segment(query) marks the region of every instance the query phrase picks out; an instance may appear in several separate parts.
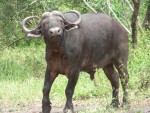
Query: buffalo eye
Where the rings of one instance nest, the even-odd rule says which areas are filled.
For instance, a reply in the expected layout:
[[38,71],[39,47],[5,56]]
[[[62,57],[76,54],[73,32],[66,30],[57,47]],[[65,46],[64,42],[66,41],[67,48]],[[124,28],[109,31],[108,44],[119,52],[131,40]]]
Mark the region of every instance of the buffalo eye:
[[43,22],[43,26],[45,26],[50,23],[48,22]]
[[63,24],[63,20],[59,20],[61,24]]
[[63,20],[60,20],[61,23],[63,23]]

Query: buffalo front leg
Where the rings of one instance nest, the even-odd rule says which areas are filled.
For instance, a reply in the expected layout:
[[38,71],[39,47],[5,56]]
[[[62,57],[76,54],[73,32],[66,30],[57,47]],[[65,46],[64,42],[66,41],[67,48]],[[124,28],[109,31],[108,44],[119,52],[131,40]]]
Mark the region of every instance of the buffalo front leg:
[[118,99],[119,89],[119,76],[117,72],[116,72],[114,68],[113,63],[107,65],[103,68],[104,72],[111,83],[112,87],[112,91],[113,89],[112,94],[112,101],[111,105],[114,107],[118,107],[119,103],[119,97]]
[[51,71],[47,68],[46,70],[44,83],[43,92],[42,107],[42,112],[45,113],[50,113],[51,109],[51,103],[49,97],[50,90],[54,80],[55,80],[56,76],[57,75],[53,72],[49,72]]
[[76,71],[72,71],[68,78],[69,79],[68,82],[65,92],[66,96],[67,101],[66,99],[66,104],[64,110],[63,109],[64,113],[67,113],[68,109],[70,109],[72,113],[74,113],[74,110],[72,100],[72,95],[73,97],[75,87],[78,79],[79,73],[78,71],[74,72]]

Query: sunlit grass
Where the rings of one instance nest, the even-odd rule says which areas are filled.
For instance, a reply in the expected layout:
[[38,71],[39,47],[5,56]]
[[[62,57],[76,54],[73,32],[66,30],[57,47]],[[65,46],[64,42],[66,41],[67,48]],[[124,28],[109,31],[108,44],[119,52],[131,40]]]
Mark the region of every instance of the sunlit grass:
[[29,102],[37,101],[40,97],[41,99],[41,93],[43,93],[38,91],[42,88],[42,81],[39,79],[34,78],[30,77],[30,78],[23,81],[18,80],[18,81],[2,80],[1,80],[0,84],[1,88],[0,97],[0,103],[3,104],[7,104],[5,105],[10,104],[12,105],[17,104],[25,104]]

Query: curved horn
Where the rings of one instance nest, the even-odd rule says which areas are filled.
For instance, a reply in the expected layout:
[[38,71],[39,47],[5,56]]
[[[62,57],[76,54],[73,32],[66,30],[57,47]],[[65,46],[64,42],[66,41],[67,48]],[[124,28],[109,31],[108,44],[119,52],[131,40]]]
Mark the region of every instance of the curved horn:
[[64,12],[65,13],[73,13],[77,15],[78,17],[78,18],[75,22],[71,23],[69,22],[64,18],[67,23],[70,24],[75,24],[76,25],[80,23],[81,21],[81,16],[80,12],[79,12],[75,10],[70,10],[72,11]]
[[81,16],[80,12],[79,12],[75,10],[70,10],[72,11],[64,12],[65,13],[75,13],[78,17],[78,19],[74,22],[72,23],[66,20],[66,19],[62,13],[58,11],[53,11],[53,13],[57,15],[62,17],[66,23],[71,24],[77,25],[78,24],[81,22]]
[[30,17],[26,17],[21,23],[22,28],[24,32],[28,33],[33,31],[37,29],[37,27],[31,30],[29,29],[25,26],[28,21],[34,18],[38,18],[35,16],[28,16]]

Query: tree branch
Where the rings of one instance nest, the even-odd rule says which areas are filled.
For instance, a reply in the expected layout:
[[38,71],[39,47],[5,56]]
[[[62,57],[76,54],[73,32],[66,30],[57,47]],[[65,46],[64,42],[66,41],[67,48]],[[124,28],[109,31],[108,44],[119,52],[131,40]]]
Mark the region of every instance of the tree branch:
[[132,39],[133,45],[135,48],[135,44],[137,44],[137,22],[138,18],[137,18],[140,6],[140,0],[132,0],[134,4],[134,9],[132,17],[132,21],[131,25],[132,29]]
[[131,31],[127,28],[125,26],[119,19],[112,9],[110,5],[110,1],[108,0],[106,0],[106,5],[107,3],[108,8],[112,13],[115,17],[126,30],[130,35],[131,33]]
[[150,31],[150,3],[147,7],[147,9],[144,20],[142,24],[142,27],[146,29],[147,31],[149,29]]
[[93,9],[91,5],[86,2],[86,0],[83,0],[83,1],[94,13],[98,13],[97,12],[94,8]]
[[135,11],[134,10],[132,6],[128,0],[125,0],[125,1],[129,6],[131,10],[131,11]]
[[32,5],[38,1],[39,0],[35,0],[33,1],[29,4],[27,4],[29,5],[25,7],[27,8],[22,9],[21,12],[27,9],[28,9],[28,7]]

